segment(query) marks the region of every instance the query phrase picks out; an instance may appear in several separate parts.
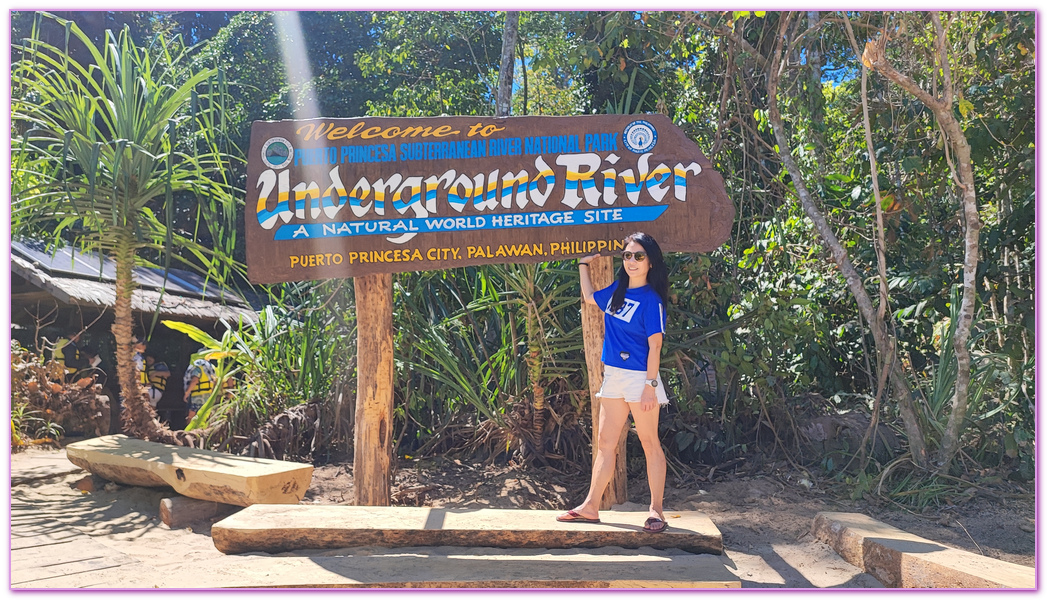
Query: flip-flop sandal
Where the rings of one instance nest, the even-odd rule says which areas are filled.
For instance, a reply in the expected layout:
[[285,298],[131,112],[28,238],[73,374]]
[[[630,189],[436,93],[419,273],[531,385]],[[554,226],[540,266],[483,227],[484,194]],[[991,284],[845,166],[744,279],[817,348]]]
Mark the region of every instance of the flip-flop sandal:
[[667,527],[666,521],[656,517],[649,517],[645,522],[643,529],[645,532],[652,533],[658,533],[664,531]]
[[566,512],[556,517],[556,520],[560,522],[570,522],[593,523],[600,523],[600,518],[589,518],[582,515],[574,510],[569,510]]

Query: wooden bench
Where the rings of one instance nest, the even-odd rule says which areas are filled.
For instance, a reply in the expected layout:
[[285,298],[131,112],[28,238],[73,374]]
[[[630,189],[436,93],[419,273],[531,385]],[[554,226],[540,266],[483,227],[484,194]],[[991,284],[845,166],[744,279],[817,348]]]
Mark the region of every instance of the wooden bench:
[[191,498],[241,506],[260,504],[296,504],[301,500],[311,481],[313,466],[306,464],[247,457],[144,441],[118,434],[80,441],[66,446],[67,459],[72,463],[96,475],[121,484],[148,487],[170,486],[178,493]]

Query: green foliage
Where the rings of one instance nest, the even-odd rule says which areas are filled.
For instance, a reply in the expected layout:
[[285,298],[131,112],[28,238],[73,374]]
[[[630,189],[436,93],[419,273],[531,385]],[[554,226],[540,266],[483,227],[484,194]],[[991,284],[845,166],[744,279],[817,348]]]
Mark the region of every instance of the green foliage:
[[[55,19],[66,31],[65,45],[55,45],[30,37],[15,52],[20,58],[13,66],[13,123],[17,133],[12,141],[12,234],[46,238],[56,243],[72,240],[89,249],[111,253],[127,239],[133,248],[156,251],[220,278],[228,277],[236,268],[223,251],[237,210],[233,190],[226,176],[230,156],[220,150],[218,125],[223,100],[222,77],[216,69],[193,69],[189,52],[179,38],[170,40],[158,35],[145,46],[137,46],[128,29],[108,33],[104,44],[97,46],[73,22]],[[211,234],[209,246],[198,243],[196,236],[173,230],[174,193],[186,192],[196,197],[198,214]],[[71,39],[86,48],[87,60],[79,62],[67,51]],[[187,253],[164,252],[177,246]]]
[[185,430],[203,427],[216,415],[235,423],[260,425],[291,406],[310,402],[327,400],[339,371],[346,369],[346,358],[352,355],[345,342],[352,334],[332,312],[320,309],[323,288],[313,291],[304,286],[292,286],[283,302],[266,306],[255,321],[240,320],[235,323],[222,322],[226,328],[221,339],[216,339],[192,325],[170,321],[162,321],[167,327],[184,333],[207,349],[190,357],[215,360],[218,381],[211,395]]
[[369,114],[380,116],[426,116],[444,114],[472,115],[493,114],[493,100],[500,62],[502,15],[494,12],[373,12],[371,25],[375,37],[373,46],[363,48],[356,52],[355,61],[374,92],[374,98],[367,103]]
[[48,419],[39,411],[30,410],[28,403],[17,402],[13,405],[11,416],[12,438],[11,444],[12,452],[21,449],[31,444],[35,441],[44,440],[54,441],[60,439],[64,434],[62,427]]
[[[713,463],[758,441],[768,422],[785,435],[796,417],[853,408],[869,411],[879,374],[870,336],[834,262],[796,201],[794,182],[783,171],[768,118],[764,66],[779,35],[782,12],[742,11],[657,11],[523,12],[514,86],[513,114],[666,113],[695,141],[722,175],[738,214],[730,243],[707,255],[668,255],[672,294],[663,368],[675,411],[663,424],[663,440],[686,461]],[[89,145],[67,127],[42,127],[40,111],[53,110],[89,84],[84,77],[62,78],[61,35],[46,45],[15,47],[13,175],[15,231],[37,230],[77,237],[89,223],[106,230],[106,210],[89,215],[70,202],[91,190],[106,209],[130,196],[118,184],[153,160],[152,196],[138,207],[141,247],[149,251],[232,232],[231,183],[242,176],[242,164],[221,156],[245,146],[251,120],[293,118],[302,91],[313,94],[323,116],[491,114],[504,14],[496,11],[416,12],[297,12],[305,41],[287,39],[266,11],[236,14],[199,54],[163,35],[148,47],[162,50],[137,69],[164,84],[156,92],[195,90],[197,100],[163,115],[153,140]],[[823,213],[874,299],[880,293],[873,233],[879,207],[885,228],[887,320],[933,445],[949,405],[956,370],[949,337],[963,254],[962,226],[951,161],[930,111],[874,73],[869,79],[870,122],[882,198],[876,207],[862,120],[860,65],[840,20],[852,19],[859,49],[885,27],[897,32],[888,47],[890,61],[934,90],[941,84],[928,12],[823,12],[815,28],[803,12],[786,36],[794,46],[779,96],[792,151]],[[945,20],[956,113],[971,144],[982,223],[978,321],[971,343],[976,375],[964,451],[970,459],[1026,479],[1033,471],[1035,120],[1035,15],[1031,12],[951,12]],[[395,279],[397,436],[400,451],[455,447],[435,439],[487,421],[507,431],[520,422],[518,412],[544,395],[562,427],[574,427],[587,397],[575,271],[556,263],[399,274]],[[234,400],[216,397],[211,418],[253,425],[293,404],[352,392],[354,307],[346,281],[274,287],[274,305],[255,323],[231,324],[221,340],[201,340],[223,356],[238,385]],[[856,497],[875,492],[918,505],[958,485],[950,479],[924,479],[902,461],[848,476]],[[310,74],[290,77],[281,47],[302,47]],[[210,241],[177,255],[213,269]],[[104,104],[85,97],[71,114],[103,114]],[[885,401],[879,420],[894,425],[897,408]],[[141,24],[144,29],[173,31],[158,18]],[[222,227],[196,233],[196,222]],[[168,161],[175,168],[167,194]],[[231,129],[231,141],[212,132]]]
[[[251,123],[255,120],[275,120],[295,118],[303,106],[294,104],[294,96],[314,98],[321,116],[351,117],[366,114],[368,102],[377,97],[374,87],[365,83],[359,67],[352,59],[353,52],[365,50],[372,45],[372,26],[370,16],[367,12],[321,12],[305,11],[284,13],[289,19],[298,19],[305,39],[295,39],[276,25],[274,13],[266,11],[240,12],[208,42],[196,59],[199,65],[221,67],[230,86],[231,101],[227,110],[227,116],[239,145],[246,148]],[[303,64],[286,64],[288,57],[302,57]]]
[[583,100],[575,84],[575,70],[562,59],[573,50],[574,44],[570,37],[568,13],[550,12],[523,12],[520,16],[518,34],[520,39],[517,50],[517,62],[514,72],[518,87],[513,96],[512,115],[574,115],[581,113]]

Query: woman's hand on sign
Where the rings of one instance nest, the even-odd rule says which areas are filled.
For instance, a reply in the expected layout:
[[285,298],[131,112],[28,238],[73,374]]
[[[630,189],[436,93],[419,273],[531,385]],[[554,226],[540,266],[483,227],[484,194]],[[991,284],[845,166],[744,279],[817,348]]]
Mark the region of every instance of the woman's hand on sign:
[[[586,256],[578,259],[580,283],[584,302],[596,306],[596,302],[594,298],[594,288],[590,278],[590,267],[589,263],[601,255],[597,253],[592,255]],[[585,264],[585,269],[580,266]]]

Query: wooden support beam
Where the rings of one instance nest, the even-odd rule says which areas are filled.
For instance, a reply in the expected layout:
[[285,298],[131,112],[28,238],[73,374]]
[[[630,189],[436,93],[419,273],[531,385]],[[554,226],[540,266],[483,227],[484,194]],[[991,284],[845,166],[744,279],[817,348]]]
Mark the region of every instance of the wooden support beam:
[[390,501],[393,395],[393,383],[392,274],[385,273],[355,277],[354,282],[357,313],[357,394],[354,440],[354,481],[355,503],[359,506],[388,506]]
[[160,503],[159,513],[161,521],[172,529],[178,529],[194,523],[217,517],[224,517],[236,511],[239,507],[232,505],[211,501],[199,500],[183,496],[175,496],[162,499]]
[[[584,346],[588,372],[592,414],[593,461],[595,461],[599,431],[599,420],[600,400],[597,394],[601,388],[603,375],[603,366],[601,359],[604,335],[604,313],[597,307],[582,302],[582,322]],[[621,504],[627,501],[627,477],[625,459],[626,442],[628,427],[623,426],[618,445],[614,474],[604,493],[600,506],[600,510],[606,510],[617,504]],[[589,273],[594,289],[598,290],[608,286],[614,281],[613,260],[612,256],[600,256],[589,263]]]

